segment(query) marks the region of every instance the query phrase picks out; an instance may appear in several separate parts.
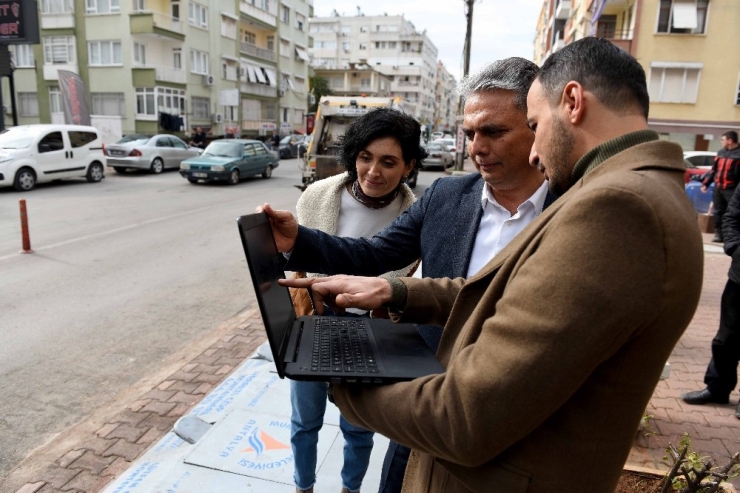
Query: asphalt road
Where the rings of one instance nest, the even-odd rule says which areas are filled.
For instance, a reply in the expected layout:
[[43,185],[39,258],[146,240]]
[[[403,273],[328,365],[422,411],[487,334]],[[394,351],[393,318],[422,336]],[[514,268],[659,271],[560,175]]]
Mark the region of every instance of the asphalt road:
[[[253,178],[234,186],[211,184],[191,185],[174,170],[158,175],[135,173],[122,176],[106,168],[106,178],[98,185],[77,179],[42,185],[27,194],[0,187],[0,478],[6,475],[30,452],[103,405],[123,389],[156,372],[164,360],[244,309],[251,301],[253,294],[235,219],[267,201],[277,208],[293,210],[299,195],[300,171],[295,160],[283,160],[270,179]],[[26,199],[33,254],[21,254],[19,199]],[[438,171],[424,171],[419,174],[417,197],[435,179],[444,175]]]

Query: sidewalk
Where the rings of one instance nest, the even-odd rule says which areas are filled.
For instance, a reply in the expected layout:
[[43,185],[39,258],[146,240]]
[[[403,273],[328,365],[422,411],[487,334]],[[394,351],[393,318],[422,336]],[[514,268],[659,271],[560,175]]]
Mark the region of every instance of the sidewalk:
[[[271,363],[258,359],[248,359],[264,341],[264,330],[256,305],[249,308],[218,329],[220,339],[158,381],[144,382],[150,386],[106,416],[94,416],[75,426],[32,454],[0,484],[0,491],[9,493],[96,492],[193,491],[291,492],[289,462],[258,468],[251,461],[225,463],[232,448],[253,452],[283,450],[289,442],[285,439],[290,407],[287,395],[287,381],[278,379],[271,370]],[[658,384],[647,410],[653,416],[652,427],[657,435],[647,438],[638,432],[628,464],[667,470],[662,460],[667,442],[676,444],[682,432],[689,431],[695,451],[711,456],[721,463],[740,448],[740,421],[734,417],[735,391],[728,405],[687,406],[679,398],[683,392],[703,388],[703,374],[710,357],[710,344],[718,326],[720,297],[726,281],[730,260],[718,245],[710,243],[710,235],[705,235],[705,272],[703,292],[695,317],[670,357],[670,376]],[[329,404],[320,453],[327,458],[319,471],[322,487],[316,491],[340,491],[336,485],[341,459],[340,436],[337,440],[336,411]],[[177,419],[188,414],[216,424],[192,445],[178,438],[171,430]],[[376,434],[376,444],[363,491],[375,491],[386,440]],[[238,467],[255,469],[248,472],[233,470]],[[740,478],[732,482],[740,487]],[[170,489],[161,489],[167,483]]]

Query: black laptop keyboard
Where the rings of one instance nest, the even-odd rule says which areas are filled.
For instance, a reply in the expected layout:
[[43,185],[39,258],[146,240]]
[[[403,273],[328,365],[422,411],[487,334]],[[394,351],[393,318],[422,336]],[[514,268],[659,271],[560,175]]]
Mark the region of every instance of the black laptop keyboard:
[[315,327],[312,356],[311,371],[347,373],[378,373],[376,360],[368,336],[368,330],[365,322],[361,317],[355,318],[314,318]]

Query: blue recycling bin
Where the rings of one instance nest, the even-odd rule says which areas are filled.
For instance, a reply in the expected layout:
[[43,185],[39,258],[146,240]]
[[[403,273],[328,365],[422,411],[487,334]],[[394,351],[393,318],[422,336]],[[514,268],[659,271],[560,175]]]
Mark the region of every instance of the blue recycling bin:
[[708,212],[712,199],[714,187],[713,183],[709,186],[706,192],[702,192],[701,189],[702,183],[697,181],[691,181],[685,185],[686,192],[697,213],[700,213],[704,214]]

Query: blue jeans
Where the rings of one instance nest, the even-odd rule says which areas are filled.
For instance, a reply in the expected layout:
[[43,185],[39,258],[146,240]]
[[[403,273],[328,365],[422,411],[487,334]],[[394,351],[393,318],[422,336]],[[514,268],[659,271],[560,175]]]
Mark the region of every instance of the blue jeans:
[[[291,445],[294,457],[294,482],[299,489],[307,489],[315,484],[316,474],[318,433],[322,426],[326,407],[328,384],[324,382],[290,381],[292,413],[291,420]],[[345,439],[344,450],[344,458],[341,474],[343,486],[354,492],[359,491],[369,464],[373,443],[373,432],[350,424],[340,414],[340,429]]]

